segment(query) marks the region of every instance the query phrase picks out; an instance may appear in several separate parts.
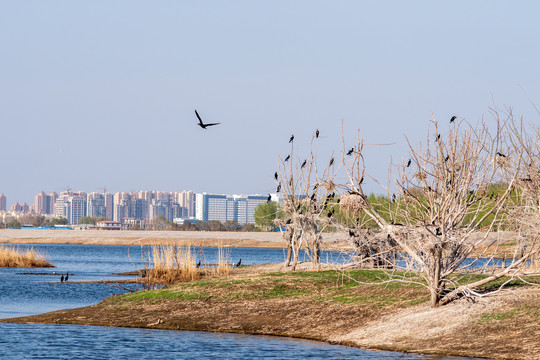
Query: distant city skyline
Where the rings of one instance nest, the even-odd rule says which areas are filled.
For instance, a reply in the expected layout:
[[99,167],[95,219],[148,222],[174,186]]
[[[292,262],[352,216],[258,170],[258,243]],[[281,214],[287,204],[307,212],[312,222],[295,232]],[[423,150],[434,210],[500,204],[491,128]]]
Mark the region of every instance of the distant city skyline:
[[[256,194],[225,194],[195,193],[189,189],[179,192],[152,191],[122,192],[111,193],[107,192],[98,192],[74,191],[68,189],[60,193],[52,192],[48,194],[41,190],[36,196],[32,204],[14,202],[8,209],[5,205],[6,196],[0,193],[0,214],[4,223],[7,217],[12,218],[27,215],[44,215],[67,219],[69,224],[77,224],[82,217],[102,218],[132,225],[144,225],[144,221],[151,221],[160,217],[168,221],[172,221],[176,219],[195,219],[199,221],[208,221],[217,220],[222,222],[235,221],[239,224],[255,224],[254,214],[258,205],[269,201],[268,195]],[[271,199],[279,202],[282,198],[280,194],[272,194]]]

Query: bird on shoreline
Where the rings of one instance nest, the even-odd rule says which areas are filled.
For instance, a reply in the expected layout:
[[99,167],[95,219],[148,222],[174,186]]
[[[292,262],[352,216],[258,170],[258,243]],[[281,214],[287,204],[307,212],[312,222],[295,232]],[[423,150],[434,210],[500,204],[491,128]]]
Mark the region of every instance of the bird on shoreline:
[[239,261],[236,265],[236,267],[240,267],[241,265],[242,258],[241,260],[241,257]]
[[212,126],[220,124],[221,123],[206,123],[208,124],[203,123],[203,122],[200,116],[197,111],[196,109],[195,112],[195,113],[199,121],[198,125],[202,128],[205,129],[210,126]]

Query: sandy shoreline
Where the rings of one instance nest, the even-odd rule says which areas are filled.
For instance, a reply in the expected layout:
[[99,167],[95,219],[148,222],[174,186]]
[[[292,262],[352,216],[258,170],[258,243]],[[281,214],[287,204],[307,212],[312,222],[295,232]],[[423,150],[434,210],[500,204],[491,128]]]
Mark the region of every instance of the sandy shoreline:
[[[220,232],[198,231],[110,231],[88,230],[68,230],[9,229],[0,231],[0,243],[35,244],[79,244],[102,245],[131,245],[166,244],[200,246],[206,247],[215,246],[266,248],[284,248],[284,243],[279,232]],[[325,234],[323,241],[325,248],[343,248],[345,244],[345,234]]]

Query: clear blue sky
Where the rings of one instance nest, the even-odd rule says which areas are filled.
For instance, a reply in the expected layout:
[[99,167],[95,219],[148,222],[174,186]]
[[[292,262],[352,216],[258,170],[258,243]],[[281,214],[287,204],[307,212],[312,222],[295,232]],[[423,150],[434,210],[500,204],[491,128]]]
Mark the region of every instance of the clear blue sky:
[[[341,122],[343,118],[348,145],[356,138],[357,130],[369,142],[397,142],[391,146],[367,150],[368,173],[385,183],[391,157],[396,163],[407,157],[404,133],[415,143],[424,140],[432,112],[444,125],[453,114],[473,122],[489,117],[489,108],[511,106],[528,121],[538,123],[540,118],[529,100],[540,105],[540,3],[533,1],[292,1],[5,1],[0,1],[0,192],[8,196],[8,203],[30,201],[39,190],[61,192],[67,185],[76,190],[96,191],[105,185],[109,191],[153,190],[228,193],[267,193],[275,191],[272,175],[277,167],[277,155],[289,151],[288,138],[294,133],[298,150],[306,154],[315,129],[320,128],[319,157],[326,160],[341,150]],[[195,108],[206,121],[223,123],[205,131],[196,125]],[[371,179],[366,185],[368,191],[384,193]]]

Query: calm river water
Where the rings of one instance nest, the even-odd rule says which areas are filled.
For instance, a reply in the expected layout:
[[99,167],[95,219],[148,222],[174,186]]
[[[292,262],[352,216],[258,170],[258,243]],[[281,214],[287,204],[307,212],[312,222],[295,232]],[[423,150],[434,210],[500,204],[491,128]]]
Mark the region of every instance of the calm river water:
[[[112,359],[143,358],[162,359],[216,358],[321,359],[460,359],[456,357],[439,357],[379,351],[371,351],[310,341],[284,338],[195,332],[66,325],[20,324],[0,324],[0,359]],[[101,284],[71,283],[59,283],[61,274],[69,273],[70,280],[80,280],[121,279],[126,277],[112,274],[142,269],[141,247],[136,246],[74,245],[19,245],[19,248],[31,247],[45,254],[56,267],[49,269],[22,269],[0,268],[0,318],[14,317],[94,304],[109,296],[123,292],[119,289]],[[241,258],[243,264],[255,264],[280,262],[284,260],[284,252],[280,249],[263,249],[231,248],[228,255],[234,264]],[[204,248],[205,263],[216,263],[217,248]],[[323,258],[338,259],[339,253],[323,253]],[[24,274],[29,272],[42,274]]]

